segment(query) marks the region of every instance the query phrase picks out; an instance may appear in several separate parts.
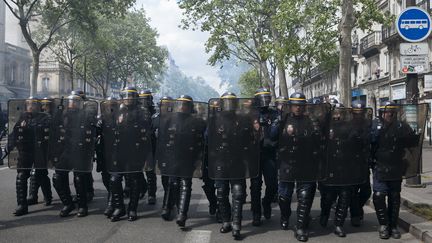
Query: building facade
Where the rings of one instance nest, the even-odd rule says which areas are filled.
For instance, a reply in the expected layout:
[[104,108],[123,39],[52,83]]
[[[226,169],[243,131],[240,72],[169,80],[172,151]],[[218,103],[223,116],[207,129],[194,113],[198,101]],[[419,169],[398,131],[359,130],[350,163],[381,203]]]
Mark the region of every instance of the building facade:
[[[352,95],[353,99],[360,99],[366,101],[367,105],[375,110],[381,101],[392,100],[398,103],[406,103],[413,97],[406,97],[407,84],[407,78],[405,74],[401,72],[400,43],[404,42],[398,34],[394,23],[389,27],[378,24],[374,24],[369,32],[364,32],[358,29],[353,31],[353,50],[351,75]],[[337,69],[326,72],[321,72],[317,69],[310,78],[301,85],[297,87],[297,90],[302,89],[308,98],[317,97],[325,97],[333,95],[338,96],[337,85],[338,78]],[[389,13],[397,17],[408,6],[415,5],[424,9],[431,13],[431,5],[430,1],[382,0],[377,0],[376,3],[383,13]],[[418,75],[419,102],[432,102],[432,92],[424,90],[425,82],[425,75],[431,75],[432,71]],[[427,38],[430,54],[432,51],[432,43],[431,38]],[[429,60],[432,61],[432,55],[429,54]],[[429,62],[432,70],[432,62]]]
[[7,101],[12,98],[25,98],[29,96],[30,90],[30,81],[31,63],[32,61],[29,49],[18,27],[18,22],[6,6],[2,0],[0,3],[0,103],[3,109],[6,108]]

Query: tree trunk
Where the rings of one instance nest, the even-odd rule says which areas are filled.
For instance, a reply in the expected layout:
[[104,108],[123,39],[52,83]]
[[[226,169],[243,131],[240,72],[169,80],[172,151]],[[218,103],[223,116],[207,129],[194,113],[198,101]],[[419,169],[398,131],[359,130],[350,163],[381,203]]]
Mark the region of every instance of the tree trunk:
[[342,0],[342,17],[341,22],[339,26],[340,38],[340,45],[339,68],[339,79],[337,84],[337,88],[339,92],[340,101],[344,104],[349,106],[351,103],[351,65],[352,53],[351,32],[354,25],[353,6],[353,0]]
[[36,96],[37,92],[37,82],[39,71],[40,56],[40,52],[36,51],[37,52],[33,51],[33,57],[32,68],[32,72],[30,84],[30,96]]
[[268,86],[270,90],[272,98],[272,100],[276,100],[275,87],[274,82],[271,80],[269,71],[268,70],[266,61],[261,61],[260,66],[263,73],[264,80],[265,82]]
[[286,80],[285,67],[283,59],[278,53],[281,48],[279,32],[273,27],[272,26],[273,43],[275,47],[276,51],[275,55],[277,71],[278,73],[279,85],[280,95],[287,97],[288,97],[288,90]]
[[283,64],[281,65],[278,64],[277,67],[278,71],[279,85],[280,95],[283,96],[288,97],[288,90],[286,80],[286,76],[284,66]]

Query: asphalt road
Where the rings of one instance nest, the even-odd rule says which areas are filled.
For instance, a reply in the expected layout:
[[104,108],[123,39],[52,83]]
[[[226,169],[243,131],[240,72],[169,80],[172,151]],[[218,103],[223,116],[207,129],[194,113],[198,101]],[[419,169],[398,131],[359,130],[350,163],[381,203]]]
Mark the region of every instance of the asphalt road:
[[[139,218],[136,222],[121,221],[112,223],[102,214],[106,203],[106,192],[101,181],[100,175],[94,172],[96,197],[89,205],[89,216],[82,218],[74,217],[62,218],[58,216],[61,204],[56,193],[53,188],[54,201],[52,205],[47,207],[42,204],[43,194],[39,191],[40,204],[29,207],[30,214],[16,218],[12,213],[16,207],[15,190],[15,181],[16,171],[0,166],[0,242],[182,242],[194,243],[221,242],[233,242],[231,234],[219,234],[220,225],[216,223],[214,218],[208,217],[208,203],[201,187],[202,183],[199,179],[193,181],[193,193],[187,225],[187,230],[183,231],[178,228],[174,221],[170,222],[164,221],[159,217],[163,193],[159,177],[158,180],[157,205],[153,206],[146,205],[146,200],[140,201],[139,212]],[[383,242],[378,237],[376,216],[371,208],[366,208],[365,222],[361,228],[354,228],[349,225],[349,219],[347,219],[346,230],[348,234],[346,238],[338,238],[332,233],[331,220],[328,228],[324,229],[319,226],[319,198],[316,196],[312,212],[313,219],[310,226],[310,242]],[[296,242],[293,231],[295,216],[291,216],[290,223],[291,229],[286,232],[279,229],[279,210],[277,204],[273,204],[273,218],[265,221],[261,227],[252,227],[251,220],[250,204],[245,204],[244,213],[243,230],[244,242]],[[401,240],[389,240],[385,242],[419,242],[411,235],[405,232]],[[293,202],[292,209],[296,208],[296,202]]]

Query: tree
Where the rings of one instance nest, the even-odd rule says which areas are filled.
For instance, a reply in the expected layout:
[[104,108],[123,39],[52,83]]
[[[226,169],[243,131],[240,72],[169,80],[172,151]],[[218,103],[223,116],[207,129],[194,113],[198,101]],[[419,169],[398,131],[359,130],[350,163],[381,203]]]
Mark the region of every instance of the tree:
[[351,69],[352,47],[352,31],[356,26],[363,30],[370,29],[373,23],[380,23],[388,25],[395,18],[388,13],[382,13],[378,7],[376,1],[372,0],[342,0],[341,7],[341,14],[338,29],[340,34],[339,37],[340,50],[339,63],[339,78],[337,86],[340,93],[340,99],[342,103],[349,104],[351,103]]
[[241,75],[240,79],[239,80],[239,84],[241,93],[240,93],[242,97],[248,97],[246,98],[254,97],[254,95],[257,89],[261,87],[261,85],[260,78],[258,73],[260,72],[255,69],[250,69],[250,70]]
[[[86,42],[86,48],[90,48],[91,52],[87,54],[85,62],[81,59],[77,62],[80,77],[87,75],[89,84],[95,86],[106,98],[109,88],[113,85],[119,87],[124,87],[128,84],[136,85],[143,88],[148,88],[157,89],[159,77],[164,71],[167,53],[165,49],[158,46],[156,42],[157,34],[156,30],[150,26],[144,10],[130,10],[123,17],[113,18],[107,18],[101,15],[97,21],[98,28],[91,39]],[[84,69],[88,70],[86,74],[82,73]]]
[[[269,70],[269,61],[270,55],[267,46],[272,44],[270,24],[271,9],[275,5],[264,4],[260,1],[220,0],[205,1],[187,0],[181,0],[178,5],[184,10],[184,17],[182,21],[183,28],[198,28],[202,31],[211,33],[206,43],[206,51],[211,53],[209,60],[210,65],[214,65],[218,62],[233,56],[240,60],[253,66],[258,70],[261,70],[264,83],[270,88],[274,100],[275,96],[275,79],[271,79],[271,74]],[[281,82],[287,82],[284,80],[278,80]]]
[[133,0],[115,0],[111,1],[99,0],[82,0],[78,1],[70,0],[3,0],[6,5],[16,19],[18,19],[20,28],[24,38],[31,49],[33,61],[32,64],[32,73],[30,87],[30,95],[36,95],[37,78],[39,71],[40,54],[51,42],[55,34],[65,25],[75,22],[91,28],[94,15],[96,13],[113,16],[123,13],[132,4]]

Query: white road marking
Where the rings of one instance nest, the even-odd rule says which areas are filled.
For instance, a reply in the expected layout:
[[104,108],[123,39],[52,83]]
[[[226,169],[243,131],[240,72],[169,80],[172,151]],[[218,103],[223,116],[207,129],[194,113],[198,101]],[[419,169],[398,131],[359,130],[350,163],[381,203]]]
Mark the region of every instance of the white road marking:
[[197,212],[208,212],[209,208],[209,203],[206,197],[207,196],[202,196],[200,200],[198,200],[198,205],[196,209]]
[[211,231],[205,230],[193,230],[187,233],[186,234],[184,241],[184,243],[206,243],[210,242],[211,236]]
[[2,167],[4,168],[0,168],[0,171],[3,170],[10,168],[8,167]]

